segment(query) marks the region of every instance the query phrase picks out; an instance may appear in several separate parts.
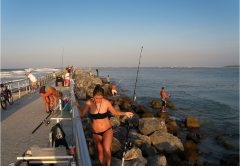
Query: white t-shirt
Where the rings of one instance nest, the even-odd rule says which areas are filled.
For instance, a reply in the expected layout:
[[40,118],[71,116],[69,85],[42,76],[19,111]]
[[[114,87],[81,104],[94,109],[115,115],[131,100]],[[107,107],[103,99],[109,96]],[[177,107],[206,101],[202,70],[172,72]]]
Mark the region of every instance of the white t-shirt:
[[69,73],[66,73],[65,78],[65,79],[69,79]]
[[31,81],[32,82],[37,82],[37,80],[35,76],[30,73],[28,76],[28,77]]

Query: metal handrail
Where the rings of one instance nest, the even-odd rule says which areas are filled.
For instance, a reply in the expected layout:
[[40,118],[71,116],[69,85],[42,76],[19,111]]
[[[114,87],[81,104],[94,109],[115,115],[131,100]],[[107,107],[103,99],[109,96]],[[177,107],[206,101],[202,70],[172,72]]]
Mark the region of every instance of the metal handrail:
[[[73,143],[75,143],[76,147],[76,154],[75,159],[76,157],[76,162],[77,166],[92,166],[91,161],[85,138],[85,137],[82,125],[81,119],[78,112],[77,106],[75,105],[72,109],[72,114],[73,132]],[[70,79],[70,83],[72,102],[76,102],[75,94],[73,89],[75,84],[73,79]]]

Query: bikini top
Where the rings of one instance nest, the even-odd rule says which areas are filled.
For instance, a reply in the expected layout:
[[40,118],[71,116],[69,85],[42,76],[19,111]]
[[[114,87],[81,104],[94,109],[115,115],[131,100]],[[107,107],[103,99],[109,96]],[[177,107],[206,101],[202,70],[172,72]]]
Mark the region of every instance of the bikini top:
[[[98,112],[97,114],[90,114],[92,118],[92,119],[104,119],[104,118],[108,117],[108,111],[106,113],[102,113],[102,114],[99,113],[100,109],[101,109],[101,104],[103,104],[101,103],[100,105],[100,108],[99,109],[97,109]],[[95,105],[96,105],[96,104]],[[97,106],[96,107],[97,107]]]

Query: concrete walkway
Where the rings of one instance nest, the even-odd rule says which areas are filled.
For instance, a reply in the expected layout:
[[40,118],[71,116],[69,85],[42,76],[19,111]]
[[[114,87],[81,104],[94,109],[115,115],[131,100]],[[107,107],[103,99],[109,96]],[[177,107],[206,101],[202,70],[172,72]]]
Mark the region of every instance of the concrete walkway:
[[[47,126],[45,126],[45,122],[33,135],[32,132],[47,116],[45,105],[41,95],[38,93],[39,89],[38,87],[35,93],[22,96],[22,98],[14,101],[13,105],[8,105],[6,110],[1,109],[1,162],[1,166],[8,166],[9,164],[17,162],[17,157],[21,157],[24,152],[28,149],[31,149],[31,146],[36,145],[42,148],[49,147],[49,133],[52,127],[56,124],[56,120],[51,120],[51,123]],[[72,138],[72,121],[63,121],[63,129],[66,135],[66,139],[70,147]],[[63,96],[70,94],[70,88],[61,87],[61,91],[63,92]],[[52,86],[59,90],[61,86],[55,87],[54,81],[47,83],[46,85]],[[60,110],[58,113],[51,116],[52,118],[57,117],[61,117]],[[63,117],[69,118],[72,116],[63,114],[62,118]]]

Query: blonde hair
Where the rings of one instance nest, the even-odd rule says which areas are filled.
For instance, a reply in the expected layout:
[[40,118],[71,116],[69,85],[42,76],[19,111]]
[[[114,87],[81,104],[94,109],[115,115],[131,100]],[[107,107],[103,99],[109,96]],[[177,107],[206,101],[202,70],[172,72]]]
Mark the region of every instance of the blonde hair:
[[62,98],[63,97],[63,93],[60,91],[56,90],[56,92],[55,93],[57,98]]

